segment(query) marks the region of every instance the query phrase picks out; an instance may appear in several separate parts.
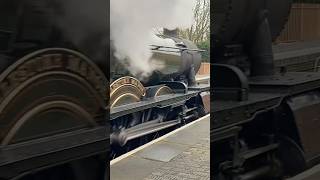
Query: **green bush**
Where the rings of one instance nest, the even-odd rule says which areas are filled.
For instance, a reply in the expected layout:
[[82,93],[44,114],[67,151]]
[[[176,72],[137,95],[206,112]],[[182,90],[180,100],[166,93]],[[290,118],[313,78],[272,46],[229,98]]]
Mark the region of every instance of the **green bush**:
[[205,50],[205,52],[202,52],[202,58],[203,62],[210,62],[210,41],[208,40],[206,41],[204,41],[197,44],[198,48],[202,50]]

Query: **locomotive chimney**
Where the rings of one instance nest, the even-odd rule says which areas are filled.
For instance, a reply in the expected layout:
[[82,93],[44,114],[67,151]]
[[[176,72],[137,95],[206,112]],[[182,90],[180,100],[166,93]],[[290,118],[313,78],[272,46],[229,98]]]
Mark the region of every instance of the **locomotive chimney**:
[[256,25],[257,27],[256,31],[253,36],[252,39],[250,46],[251,46],[250,50],[249,55],[251,59],[251,76],[264,76],[273,75],[274,73],[274,60],[272,48],[272,38],[270,30],[269,22],[267,17],[268,15],[268,11],[266,10],[262,10],[259,14],[259,20]]
[[163,33],[164,35],[172,37],[177,37],[178,35],[178,28],[171,30],[164,28]]

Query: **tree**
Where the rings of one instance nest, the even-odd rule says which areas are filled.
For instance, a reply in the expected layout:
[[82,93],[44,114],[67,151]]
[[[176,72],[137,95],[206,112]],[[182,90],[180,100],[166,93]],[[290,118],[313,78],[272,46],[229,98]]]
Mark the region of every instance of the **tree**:
[[197,43],[198,48],[204,50],[206,50],[200,54],[202,54],[202,58],[203,62],[210,62],[210,42],[211,41],[207,40],[199,43]]
[[[201,53],[203,54],[202,55],[203,61],[208,62],[210,61],[210,0],[196,0],[196,4],[194,10],[194,22],[192,26],[186,29],[178,29],[178,36],[182,38],[190,40],[195,43],[198,47],[198,48],[206,51]],[[161,28],[157,28],[153,29],[155,34],[159,34],[159,35],[163,34],[163,29]]]
[[205,50],[202,54],[203,61],[209,62],[210,60],[210,0],[197,0],[196,3],[194,11],[194,18],[195,22],[194,23],[190,28],[186,29],[180,29],[179,32],[179,36],[183,38],[188,39],[194,42],[200,49]]
[[179,30],[179,35],[182,37],[190,40],[197,44],[206,41],[210,39],[210,0],[197,0],[196,3],[194,11],[194,18],[195,22],[194,23],[190,28],[186,29]]

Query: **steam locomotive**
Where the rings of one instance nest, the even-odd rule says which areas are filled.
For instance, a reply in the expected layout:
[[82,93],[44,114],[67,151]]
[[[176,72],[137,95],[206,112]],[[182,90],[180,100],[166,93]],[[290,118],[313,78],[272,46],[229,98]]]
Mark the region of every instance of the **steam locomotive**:
[[264,179],[281,179],[295,175],[314,165],[319,163],[320,147],[318,141],[320,134],[319,130],[320,108],[320,74],[312,72],[288,72],[274,73],[274,55],[272,51],[272,43],[284,27],[291,9],[291,0],[214,0],[213,5],[212,17],[214,27],[211,33],[213,40],[213,64],[211,68],[214,75],[212,79],[214,83],[211,110],[214,116],[211,122],[211,168],[212,176],[220,180],[239,179],[243,180]]
[[[24,180],[39,179],[88,179],[97,180],[103,179],[105,173],[109,138],[106,134],[106,98],[107,76],[105,50],[106,44],[103,36],[105,29],[101,28],[93,31],[83,28],[83,24],[74,22],[68,25],[67,19],[72,16],[73,20],[85,12],[81,9],[69,9],[68,2],[63,1],[33,0],[29,1],[3,0],[0,4],[0,100],[0,179],[20,179]],[[94,12],[100,8],[90,1],[86,7]],[[104,25],[106,16],[102,13],[100,17],[95,15]],[[71,29],[81,37],[71,37],[72,33],[66,32]],[[95,43],[95,49],[89,47],[87,42]],[[76,5],[84,1],[76,1]]]
[[131,74],[125,63],[121,63],[115,57],[111,58],[110,69],[111,84],[110,85],[110,122],[111,130],[110,139],[111,149],[110,158],[112,159],[147,142],[171,129],[178,127],[187,123],[208,113],[210,109],[209,104],[210,95],[209,90],[209,84],[197,84],[195,77],[196,73],[199,69],[201,64],[201,51],[190,41],[176,37],[177,31],[171,30],[164,29],[164,34],[158,37],[167,42],[171,42],[171,45],[159,43],[155,45],[149,45],[153,55],[151,59],[156,59],[156,65],[160,64],[164,67],[154,71],[149,78],[140,80]]

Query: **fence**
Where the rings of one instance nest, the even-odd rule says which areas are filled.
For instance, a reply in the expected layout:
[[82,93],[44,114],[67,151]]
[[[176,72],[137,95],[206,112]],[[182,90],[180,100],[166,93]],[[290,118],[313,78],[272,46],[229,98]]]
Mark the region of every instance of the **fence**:
[[291,13],[289,17],[288,22],[280,36],[278,37],[277,42],[303,41],[306,40],[320,40],[320,4],[297,3],[292,5]]
[[202,63],[198,72],[197,75],[209,75],[210,73],[210,63]]

